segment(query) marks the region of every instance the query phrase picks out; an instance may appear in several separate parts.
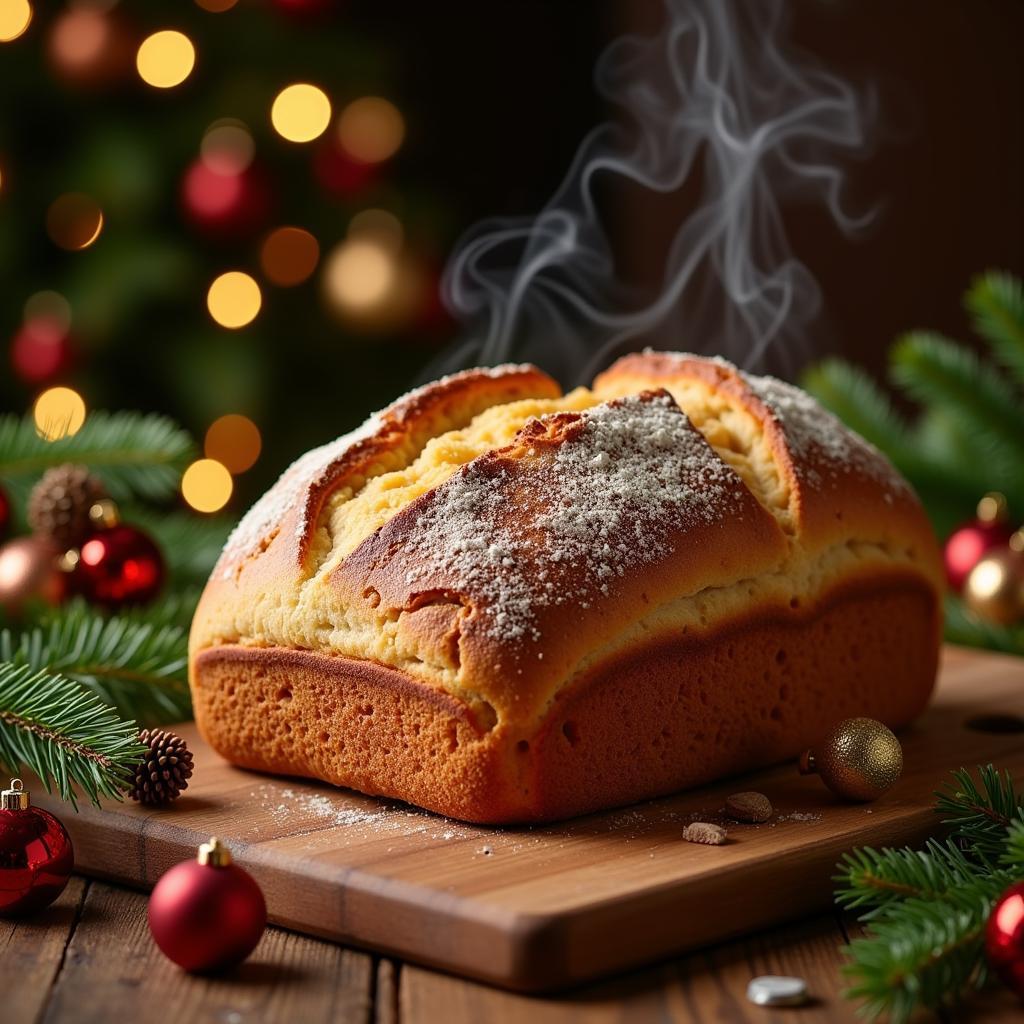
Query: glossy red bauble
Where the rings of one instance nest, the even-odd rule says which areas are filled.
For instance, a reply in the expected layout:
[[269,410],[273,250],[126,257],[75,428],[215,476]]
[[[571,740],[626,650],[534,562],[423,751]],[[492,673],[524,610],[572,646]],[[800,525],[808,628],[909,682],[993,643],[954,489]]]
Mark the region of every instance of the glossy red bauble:
[[28,797],[20,787],[20,780],[14,780],[3,796],[4,804],[0,811],[0,915],[28,914],[46,907],[56,899],[65,888],[74,866],[73,846],[65,828],[57,818],[45,811],[28,805]]
[[967,577],[976,564],[991,550],[1006,545],[1012,533],[1010,526],[1002,521],[986,522],[977,521],[960,527],[947,540],[944,549],[944,558],[947,580],[951,588],[959,592],[963,587]]
[[193,860],[176,865],[160,878],[150,898],[148,913],[149,926],[155,942],[167,957],[186,970],[198,972],[222,970],[243,961],[257,945],[266,925],[266,907],[262,892],[251,876],[228,859],[227,863],[218,864]]
[[164,561],[158,547],[145,533],[127,524],[121,524],[97,532],[82,544],[79,560],[73,574],[73,586],[92,603],[113,607],[150,601],[160,591],[165,577]]
[[986,956],[991,967],[1006,985],[1020,998],[1024,1001],[1024,880],[1010,886],[997,901],[990,914],[986,930]]

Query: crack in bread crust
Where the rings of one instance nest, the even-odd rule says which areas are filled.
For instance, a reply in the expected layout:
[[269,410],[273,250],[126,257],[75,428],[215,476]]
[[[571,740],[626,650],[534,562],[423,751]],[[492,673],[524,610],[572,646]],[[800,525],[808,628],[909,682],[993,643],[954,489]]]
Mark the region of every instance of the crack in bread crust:
[[[790,384],[744,374],[728,363],[672,353],[647,353],[623,358],[586,388],[561,396],[553,381],[528,366],[462,373],[402,398],[358,431],[301,459],[239,526],[202,598],[190,640],[191,683],[201,691],[204,650],[236,651],[253,672],[265,651],[289,650],[377,665],[466,708],[477,729],[503,743],[531,742],[543,723],[603,665],[665,643],[699,643],[752,608],[818,607],[824,595],[855,583],[866,591],[897,575],[929,596],[907,620],[919,646],[912,654],[926,674],[937,644],[941,566],[936,543],[916,498],[883,457]],[[489,764],[513,790],[533,769],[533,762],[501,750]],[[371,791],[372,780],[359,773],[346,783]]]

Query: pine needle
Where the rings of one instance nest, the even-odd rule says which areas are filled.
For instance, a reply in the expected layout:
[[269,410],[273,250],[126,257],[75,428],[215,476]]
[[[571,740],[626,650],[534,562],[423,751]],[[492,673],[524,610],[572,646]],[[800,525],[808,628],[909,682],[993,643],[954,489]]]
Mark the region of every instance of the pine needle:
[[162,621],[161,611],[153,611],[151,620],[145,619],[146,612],[136,612],[133,617],[108,616],[79,601],[51,612],[44,623],[20,632],[7,629],[0,632],[0,661],[58,673],[80,684],[125,717],[136,719],[148,726],[182,720],[192,716],[187,679],[187,628]]
[[124,720],[81,685],[62,676],[0,661],[0,762],[15,775],[27,767],[39,777],[48,792],[55,788],[59,796],[77,809],[76,786],[96,805],[101,796],[120,798],[145,750],[137,741],[137,724]]
[[1020,385],[1024,388],[1024,283],[1008,274],[996,271],[990,271],[974,279],[966,297],[966,306],[971,314],[974,328],[990,345],[997,359],[1015,374]]
[[937,792],[938,801],[937,810],[943,817],[943,823],[952,826],[954,836],[969,847],[976,856],[991,864],[997,864],[1004,850],[1009,826],[1015,821],[1024,820],[1024,798],[1016,792],[1012,778],[1008,771],[1000,772],[990,764],[978,768],[979,782],[975,781],[969,770],[962,768],[953,773],[953,780]]
[[39,436],[32,418],[9,415],[0,417],[0,478],[9,484],[27,483],[49,468],[70,461],[86,465],[100,476],[113,497],[122,500],[134,495],[150,500],[161,500],[173,494],[179,484],[181,472],[194,453],[193,441],[185,431],[164,416],[131,412],[93,412],[75,435],[49,442]]
[[846,855],[839,865],[837,900],[844,907],[861,911],[861,919],[867,921],[867,936],[850,943],[844,973],[856,982],[844,994],[863,1003],[857,1012],[871,1019],[881,1016],[900,1024],[920,1008],[937,1009],[951,1004],[987,980],[982,950],[985,926],[994,903],[1007,886],[1024,873],[1024,806],[1009,774],[988,765],[978,769],[978,778],[961,768],[938,793],[937,809],[953,832],[945,842],[929,841],[922,851],[861,848]]

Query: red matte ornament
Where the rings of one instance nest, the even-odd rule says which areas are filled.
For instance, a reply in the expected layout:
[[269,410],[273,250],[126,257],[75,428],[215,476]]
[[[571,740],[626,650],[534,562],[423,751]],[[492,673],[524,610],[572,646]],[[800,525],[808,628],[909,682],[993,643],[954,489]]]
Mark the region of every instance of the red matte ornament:
[[129,525],[120,524],[93,534],[81,547],[79,560],[73,575],[74,587],[91,602],[111,607],[148,602],[160,591],[165,578],[165,568],[163,558],[155,543],[143,532]]
[[248,873],[232,863],[229,850],[215,838],[200,847],[198,859],[177,864],[160,878],[150,897],[148,912],[149,927],[157,945],[168,958],[186,970],[194,972],[217,971],[236,965],[245,959],[257,945],[266,925],[266,905],[261,889]]
[[11,508],[10,501],[5,491],[0,486],[0,541],[6,536],[10,524],[11,514]]
[[74,867],[73,846],[65,828],[55,816],[39,808],[33,807],[20,779],[13,779],[8,790],[0,792],[0,915],[28,914],[43,909],[55,900],[65,888]]
[[986,956],[991,967],[1001,980],[1024,1002],[1024,880],[1010,886],[1001,896],[991,911],[986,928]]

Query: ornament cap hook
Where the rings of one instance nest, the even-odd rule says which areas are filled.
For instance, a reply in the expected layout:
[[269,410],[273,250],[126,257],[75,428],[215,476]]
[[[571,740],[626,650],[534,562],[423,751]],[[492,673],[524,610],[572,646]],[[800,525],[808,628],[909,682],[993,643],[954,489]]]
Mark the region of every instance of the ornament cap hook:
[[207,865],[215,867],[224,867],[232,864],[232,858],[229,849],[216,837],[211,837],[210,841],[201,845],[198,852],[198,862],[202,865]]
[[10,811],[15,810],[27,810],[30,806],[30,793],[24,789],[24,784],[20,778],[15,778],[10,781],[10,787],[0,792],[0,810]]

